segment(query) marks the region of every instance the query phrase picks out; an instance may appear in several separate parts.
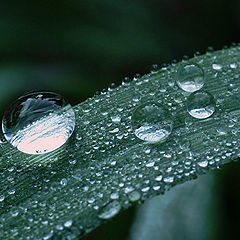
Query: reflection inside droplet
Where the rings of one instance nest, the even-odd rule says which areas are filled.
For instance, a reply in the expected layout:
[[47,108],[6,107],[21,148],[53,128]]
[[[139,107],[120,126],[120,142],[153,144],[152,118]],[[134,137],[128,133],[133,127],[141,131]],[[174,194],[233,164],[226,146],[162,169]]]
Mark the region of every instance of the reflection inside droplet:
[[172,120],[171,115],[167,109],[161,105],[158,104],[153,102],[149,102],[139,106],[134,112],[132,116],[132,128],[136,136],[140,139],[151,143],[158,142],[167,138],[170,134],[172,130],[173,125],[173,121]]
[[195,118],[200,119],[204,119],[209,117],[214,113],[215,109],[215,102],[214,98],[210,93],[203,91],[198,91],[193,93],[188,97],[187,102],[187,110],[189,114]]
[[187,92],[194,92],[201,89],[203,87],[204,83],[204,73],[203,69],[199,66],[195,64],[188,64],[186,65],[181,65],[178,70],[177,73],[177,83],[180,88]]
[[53,151],[63,145],[71,135],[75,126],[75,115],[71,105],[66,102],[61,95],[49,92],[32,92],[24,95],[16,100],[9,108],[5,114],[3,119],[2,126],[5,138],[15,147],[22,152],[30,154],[41,154]]

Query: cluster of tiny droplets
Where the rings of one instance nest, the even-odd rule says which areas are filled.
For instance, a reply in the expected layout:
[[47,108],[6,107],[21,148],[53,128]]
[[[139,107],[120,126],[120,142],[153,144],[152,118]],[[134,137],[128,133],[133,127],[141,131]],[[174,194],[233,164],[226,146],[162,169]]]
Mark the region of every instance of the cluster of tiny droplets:
[[[159,70],[155,65],[151,73],[141,77],[137,74],[131,83],[127,77],[121,87],[114,89],[112,87],[74,108],[78,124],[71,140],[71,146],[75,145],[77,152],[69,146],[46,158],[32,157],[21,158],[17,153],[9,152],[4,153],[4,161],[9,161],[1,172],[1,188],[0,203],[1,215],[0,230],[2,238],[10,237],[17,239],[74,239],[96,227],[102,220],[109,219],[116,215],[120,210],[128,207],[134,202],[142,201],[151,196],[163,193],[175,184],[194,178],[200,174],[219,167],[226,162],[238,158],[240,146],[239,133],[240,128],[238,111],[240,85],[239,80],[240,76],[239,69],[240,63],[238,55],[240,48],[236,47],[231,49],[196,57],[194,62],[204,71],[205,79],[204,86],[215,98],[217,111],[208,118],[201,120],[192,117],[186,110],[186,100],[189,96],[188,92],[184,91],[176,85],[175,78],[178,64],[174,62],[171,66],[165,66]],[[160,112],[162,105],[174,121],[173,129],[166,141],[152,144],[145,144],[135,136],[132,125],[132,114],[141,104],[154,102]],[[24,181],[24,186],[29,186],[27,191],[23,191],[21,185]],[[219,86],[223,91],[216,89],[216,80]],[[13,202],[19,203],[12,207]],[[150,118],[155,124],[159,123]]]

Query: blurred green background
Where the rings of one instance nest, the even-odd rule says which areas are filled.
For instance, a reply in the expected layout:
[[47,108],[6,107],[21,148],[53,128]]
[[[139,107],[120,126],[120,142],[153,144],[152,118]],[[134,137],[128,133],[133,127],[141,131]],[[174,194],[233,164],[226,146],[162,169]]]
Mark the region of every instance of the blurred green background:
[[[198,51],[203,54],[209,46],[217,50],[234,42],[239,42],[240,36],[240,0],[203,0],[199,1],[183,0],[90,0],[69,0],[61,1],[45,0],[37,1],[24,0],[22,1],[2,1],[0,8],[0,105],[1,115],[10,102],[18,96],[27,91],[38,90],[51,90],[63,94],[73,105],[78,103],[107,87],[112,83],[120,84],[123,78],[127,76],[131,78],[137,73],[143,74],[148,72],[153,64],[161,65],[176,60],[180,60],[185,54],[191,57]],[[176,200],[183,190],[173,190],[164,196],[163,202],[152,200],[139,209],[136,207],[122,213],[111,222],[101,227],[82,239],[93,240],[104,240],[146,239],[145,234],[149,240],[166,239],[223,239],[238,238],[237,232],[240,222],[239,163],[233,163],[209,177],[199,179],[198,184],[186,186],[186,194],[188,198],[180,202]],[[205,203],[200,206],[196,205],[186,210],[191,216],[181,214],[179,210],[187,201]],[[202,226],[198,230],[186,223],[193,216],[200,216],[193,221],[197,225]],[[191,194],[193,189],[201,185],[203,190],[196,190],[196,194]],[[176,222],[182,222],[181,228]],[[157,210],[159,218],[154,215]],[[174,204],[169,207],[168,202]],[[153,224],[159,222],[157,226]]]

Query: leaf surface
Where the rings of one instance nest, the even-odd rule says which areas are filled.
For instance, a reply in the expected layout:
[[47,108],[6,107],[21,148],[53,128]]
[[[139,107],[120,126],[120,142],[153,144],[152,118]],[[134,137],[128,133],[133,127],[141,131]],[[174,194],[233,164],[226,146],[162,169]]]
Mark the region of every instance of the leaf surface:
[[[0,234],[2,239],[74,239],[89,232],[124,209],[126,209],[136,202],[140,202],[164,192],[174,186],[217,168],[230,161],[237,160],[240,154],[240,93],[240,47],[236,46],[231,48],[205,54],[179,63],[175,63],[128,82],[116,88],[95,96],[75,106],[76,120],[76,129],[70,140],[61,148],[51,153],[38,156],[26,155],[12,148],[10,144],[4,141],[0,145],[1,162],[0,189]],[[186,109],[186,99],[188,95],[175,84],[176,74],[181,63],[197,63],[204,71],[206,80],[203,89],[214,96],[216,103],[216,110],[212,116],[204,120],[195,119],[189,115]],[[154,102],[165,105],[172,115],[174,123],[172,133],[164,142],[149,144],[137,138],[132,130],[131,117],[135,108],[148,101]],[[212,64],[217,64],[219,69],[214,68]]]

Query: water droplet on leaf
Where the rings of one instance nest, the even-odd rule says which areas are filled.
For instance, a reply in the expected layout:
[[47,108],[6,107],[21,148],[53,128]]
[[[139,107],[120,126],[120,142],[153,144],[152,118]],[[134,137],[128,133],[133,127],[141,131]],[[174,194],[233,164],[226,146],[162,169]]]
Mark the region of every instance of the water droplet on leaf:
[[113,192],[110,196],[110,198],[114,200],[119,198],[119,195],[116,191],[114,194]]
[[160,175],[156,177],[155,180],[157,181],[161,181],[163,177],[161,176],[163,175]]
[[219,70],[222,69],[222,65],[218,64],[212,64],[212,68],[215,70]]
[[104,207],[101,212],[98,216],[100,217],[98,218],[105,219],[109,219],[115,216],[119,212],[121,208],[121,204],[117,201],[112,201],[114,202],[111,202]]
[[66,186],[67,184],[67,179],[63,178],[64,179],[61,179],[60,183],[62,186]]
[[184,95],[180,93],[176,93],[174,97],[174,101],[177,103],[180,103],[184,101],[185,99]]
[[162,180],[166,183],[172,183],[174,181],[174,177],[172,176],[167,176],[169,177],[166,177]]
[[197,164],[201,167],[207,167],[208,163],[208,162],[209,161],[205,160],[200,162]]
[[138,201],[140,199],[141,195],[138,191],[134,191],[130,193],[129,196],[128,195],[130,201],[133,202]]
[[236,63],[232,63],[231,65],[230,63],[230,67],[233,69],[236,69],[237,68],[237,64]]
[[180,88],[187,92],[194,92],[202,88],[204,84],[204,73],[203,69],[199,66],[195,64],[189,64],[185,65],[181,65],[178,70],[177,73],[177,83]]
[[147,142],[152,143],[161,141],[165,139],[169,136],[172,131],[173,123],[170,112],[163,106],[152,102],[148,102],[146,103],[141,105],[137,108],[135,110],[133,113],[132,118],[132,128],[136,136],[140,139]]
[[121,121],[121,117],[119,116],[115,116],[111,117],[112,122],[116,123],[120,123]]
[[188,97],[187,102],[187,110],[189,114],[195,118],[200,119],[204,119],[209,117],[214,113],[215,109],[215,102],[214,98],[210,93],[203,91],[198,91],[193,93]]
[[5,138],[15,147],[22,152],[30,154],[41,154],[50,152],[62,146],[70,137],[75,127],[75,115],[71,106],[61,95],[50,92],[32,92],[24,95],[17,99],[7,110],[3,118],[2,127]]
[[5,198],[5,196],[4,195],[0,195],[0,202],[3,202]]
[[64,225],[64,226],[68,228],[72,226],[73,221],[71,220],[69,220],[65,222]]

